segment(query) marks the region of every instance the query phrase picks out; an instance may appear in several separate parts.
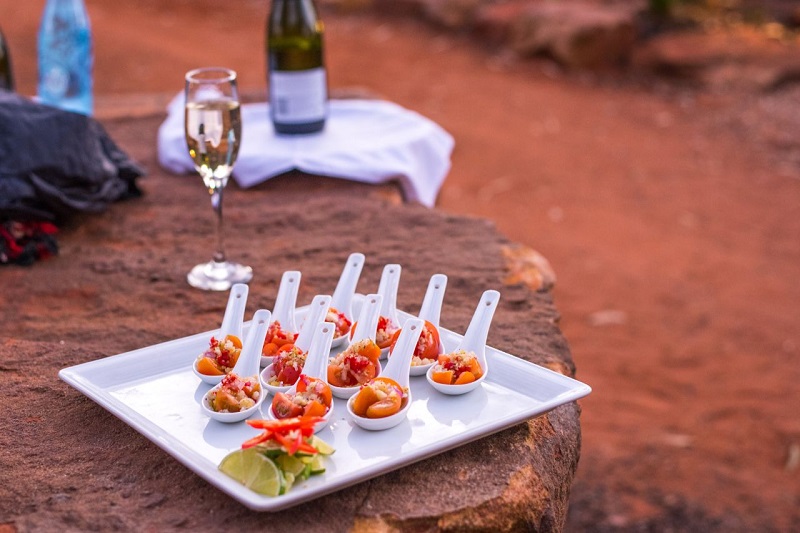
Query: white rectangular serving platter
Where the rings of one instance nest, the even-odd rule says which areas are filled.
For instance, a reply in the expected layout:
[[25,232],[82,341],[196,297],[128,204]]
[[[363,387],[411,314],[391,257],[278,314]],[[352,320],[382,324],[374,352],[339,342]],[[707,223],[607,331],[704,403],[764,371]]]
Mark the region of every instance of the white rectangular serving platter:
[[[260,433],[243,422],[226,424],[209,419],[200,410],[200,399],[210,387],[199,380],[192,371],[193,360],[207,348],[209,339],[217,331],[210,331],[62,369],[58,377],[121,419],[207,481],[251,509],[259,511],[279,511],[378,476],[507,428],[588,395],[592,391],[588,385],[487,346],[488,376],[480,388],[461,396],[446,396],[434,390],[423,376],[410,378],[413,401],[406,421],[387,431],[371,432],[360,428],[349,420],[344,400],[335,399],[333,413],[328,426],[316,435],[335,447],[336,452],[326,460],[326,472],[293,486],[287,494],[274,497],[259,495],[220,472],[217,467],[225,455],[241,446],[242,442]],[[463,336],[442,328],[440,332],[446,352],[454,350]],[[253,415],[252,419],[264,418],[271,401],[271,396],[265,400],[260,412]],[[297,310],[298,324],[308,309],[301,308]],[[411,315],[400,312],[402,322]]]

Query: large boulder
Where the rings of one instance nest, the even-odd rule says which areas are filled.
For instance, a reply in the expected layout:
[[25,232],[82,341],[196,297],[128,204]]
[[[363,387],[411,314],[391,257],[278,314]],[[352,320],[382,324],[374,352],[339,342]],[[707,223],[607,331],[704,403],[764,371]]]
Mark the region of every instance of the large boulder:
[[599,67],[617,64],[627,61],[636,39],[636,34],[633,13],[616,8],[610,8],[588,3],[548,3],[532,4],[512,27],[512,47],[519,53],[523,55],[546,53],[561,63],[571,67]]
[[635,20],[637,15],[636,10],[627,6],[607,5],[584,2],[513,2],[506,4],[497,4],[485,7],[478,16],[476,23],[479,30],[493,38],[501,40],[521,56],[545,55],[568,67],[581,68],[602,68],[627,62],[635,45],[637,34]]
[[487,3],[487,0],[423,0],[423,10],[426,17],[430,20],[451,29],[458,29],[471,27],[477,13],[481,6]]

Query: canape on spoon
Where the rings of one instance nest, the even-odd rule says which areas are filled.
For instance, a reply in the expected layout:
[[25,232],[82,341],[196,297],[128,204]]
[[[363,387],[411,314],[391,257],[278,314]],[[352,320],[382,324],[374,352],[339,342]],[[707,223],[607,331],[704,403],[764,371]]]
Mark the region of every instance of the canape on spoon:
[[261,366],[266,366],[273,362],[273,358],[282,345],[296,342],[298,330],[295,317],[296,302],[302,275],[300,271],[285,271],[282,276],[272,313],[270,326],[262,349]]
[[210,341],[209,349],[193,361],[193,371],[203,382],[213,385],[220,383],[225,375],[230,372],[235,364],[242,346],[242,333],[243,321],[249,288],[247,284],[234,284],[231,288],[221,326],[217,333]]
[[492,289],[484,292],[461,342],[454,352],[447,354],[440,355],[437,363],[430,368],[426,374],[427,381],[438,391],[450,395],[457,395],[469,392],[478,387],[485,379],[489,371],[486,355],[486,341],[491,323],[500,298],[500,293]]
[[349,346],[330,360],[327,369],[327,380],[336,398],[347,399],[358,391],[359,385],[375,377],[381,372],[380,357],[380,349],[375,342],[375,335],[382,302],[382,297],[378,294],[370,294],[365,297]]
[[245,419],[255,412],[264,400],[265,394],[259,383],[258,376],[261,349],[270,322],[270,312],[266,310],[258,310],[254,315],[253,319],[238,360],[232,371],[221,382],[206,393],[201,400],[201,410],[209,417],[220,422],[231,423],[240,421]]
[[[410,376],[420,376],[425,375],[427,371],[437,360],[439,355],[444,353],[444,347],[439,335],[439,325],[442,305],[447,282],[447,276],[443,274],[435,274],[430,279],[418,317],[424,321],[423,330],[420,335],[414,350],[410,371]],[[391,357],[398,337],[402,329],[395,333],[390,350]]]
[[381,375],[364,384],[356,395],[352,396],[347,403],[348,412],[356,425],[368,430],[383,430],[396,426],[406,419],[412,400],[412,395],[409,386],[409,371],[414,350],[424,324],[423,320],[416,318],[407,320],[398,338],[394,352]]
[[381,349],[381,358],[385,360],[388,356],[389,350],[394,334],[400,327],[400,322],[397,311],[397,296],[402,268],[400,264],[388,264],[384,267],[379,284],[378,294],[382,296],[383,300],[376,332],[375,341]]
[[322,430],[331,418],[334,406],[332,399],[332,391],[326,380],[328,358],[335,328],[333,324],[324,321],[317,324],[308,353],[303,371],[296,383],[284,393],[280,392],[275,395],[267,414],[268,418],[275,419],[291,418],[297,416],[318,416],[324,419],[313,427],[315,432]]
[[297,380],[302,372],[317,324],[323,322],[331,301],[331,297],[327,295],[316,295],[309,306],[309,310],[294,344],[282,346],[280,351],[275,357],[272,363],[261,371],[261,383],[270,392],[274,394],[287,391]]

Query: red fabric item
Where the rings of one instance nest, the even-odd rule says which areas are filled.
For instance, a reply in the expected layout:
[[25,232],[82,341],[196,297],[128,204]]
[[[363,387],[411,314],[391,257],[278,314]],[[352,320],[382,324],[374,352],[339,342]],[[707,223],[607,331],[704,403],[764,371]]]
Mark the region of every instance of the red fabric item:
[[48,222],[29,222],[7,221],[0,225],[0,264],[10,264],[29,265],[39,260],[58,254],[58,247],[55,235],[58,231],[56,226]]

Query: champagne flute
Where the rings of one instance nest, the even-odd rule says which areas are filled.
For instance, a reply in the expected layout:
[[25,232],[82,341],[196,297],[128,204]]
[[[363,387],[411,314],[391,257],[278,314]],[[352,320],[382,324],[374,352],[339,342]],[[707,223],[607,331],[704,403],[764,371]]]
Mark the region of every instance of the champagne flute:
[[236,72],[227,68],[207,67],[189,71],[185,77],[185,135],[189,153],[210,194],[212,206],[216,215],[217,237],[217,247],[211,261],[196,265],[187,276],[189,284],[200,289],[226,291],[235,283],[247,283],[252,277],[251,267],[227,261],[224,250],[222,205],[223,193],[237,157],[241,138],[241,121]]

